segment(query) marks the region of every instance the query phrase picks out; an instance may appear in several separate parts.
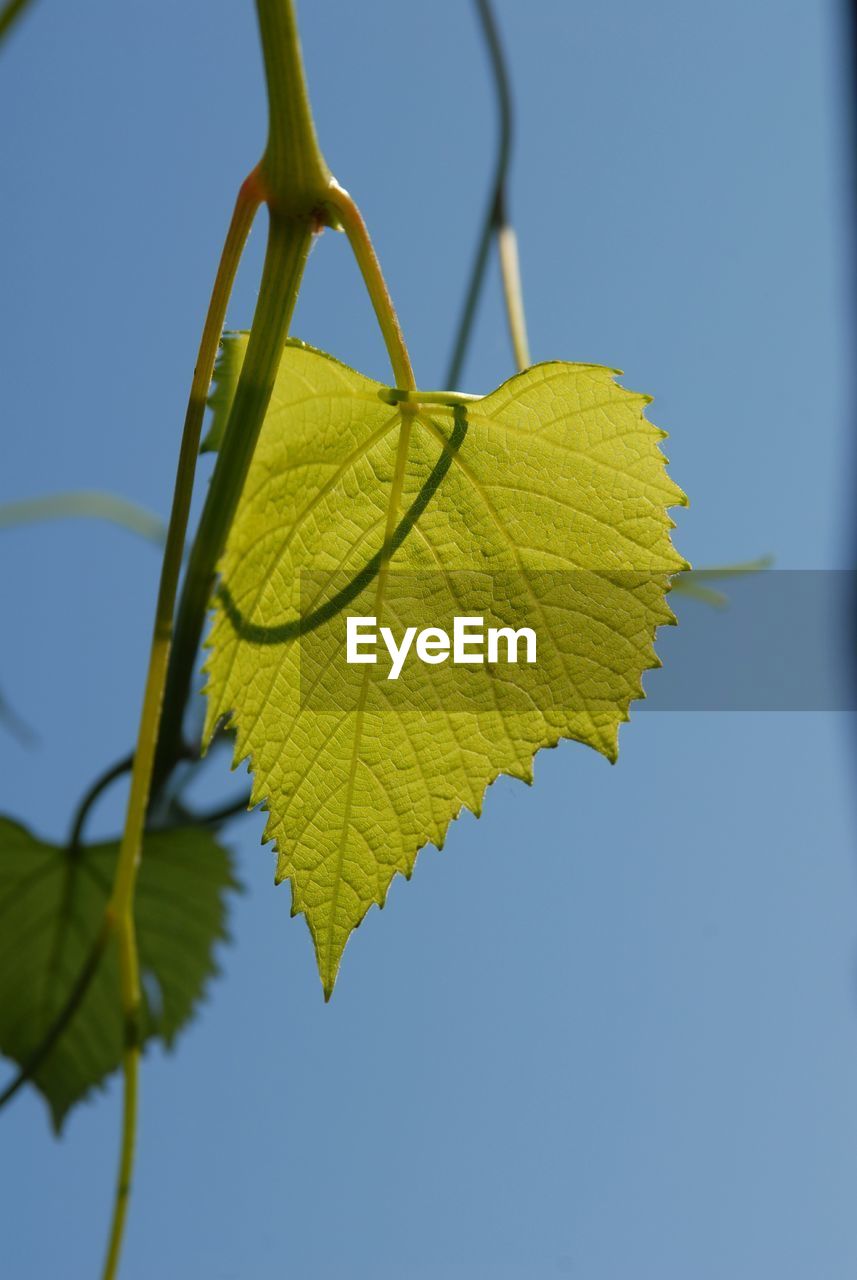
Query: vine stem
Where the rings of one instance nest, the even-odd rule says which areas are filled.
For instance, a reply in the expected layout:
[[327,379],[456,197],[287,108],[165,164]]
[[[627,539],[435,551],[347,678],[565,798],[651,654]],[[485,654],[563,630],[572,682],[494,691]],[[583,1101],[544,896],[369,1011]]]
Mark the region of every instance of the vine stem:
[[216,568],[232,522],[270,398],[313,235],[312,221],[283,216],[269,204],[269,234],[258,299],[239,381],[189,559],[176,618],[175,640],[167,677],[164,716],[155,769],[154,789],[160,789],[181,754],[184,712],[193,679],[200,642],[216,574]]
[[163,725],[154,768],[154,788],[157,793],[171,772],[181,750],[183,719],[219,559],[235,512],[268,405],[313,236],[325,224],[321,213],[332,177],[318,145],[308,97],[293,0],[256,0],[269,110],[269,129],[265,151],[257,170],[262,197],[269,211],[268,239],[258,298],[245,358],[189,560],[176,619],[175,640],[167,674]]
[[[275,170],[268,170],[267,154],[260,167],[270,213],[269,238],[258,301],[246,353],[212,481],[189,560],[177,617],[175,642],[166,685],[164,721],[155,767],[155,789],[162,785],[182,750],[182,721],[216,575],[216,565],[225,544],[270,399],[313,234],[332,220],[345,230],[376,315],[398,387],[407,392],[417,390],[412,365],[395,308],[367,228],[356,202],[319,161],[314,188],[304,178],[303,213],[297,213],[287,190],[274,189]],[[273,32],[262,24],[263,50],[267,50],[266,35],[283,43],[283,32],[276,26]],[[265,4],[281,4],[280,15],[291,10],[290,0],[259,0],[260,16]],[[276,181],[289,182],[288,172]]]
[[136,1143],[137,1115],[139,1091],[139,1044],[128,1044],[123,1052],[123,1137],[113,1216],[104,1271],[105,1280],[117,1276],[131,1187]]
[[507,315],[516,363],[519,371],[530,363],[515,232],[508,218],[506,189],[512,151],[513,111],[510,78],[491,0],[475,0],[478,19],[487,47],[495,87],[499,124],[495,170],[445,381],[448,387],[453,388],[460,379],[484,282],[491,243],[496,235]]
[[91,810],[104,791],[116,780],[132,770],[133,764],[133,755],[128,755],[117,762],[97,778],[90,786],[79,803],[72,821],[68,842],[68,848],[73,853],[77,852],[81,844],[84,827]]
[[116,1277],[124,1230],[133,1166],[137,1116],[141,991],[133,903],[160,721],[173,626],[173,614],[183,554],[206,399],[226,310],[240,257],[262,195],[255,170],[241,187],[223,249],[202,334],[187,407],[156,606],[154,626],[136,748],[134,753],[129,799],[112,892],[106,911],[106,928],[115,935],[118,946],[120,989],[126,1041],[123,1056],[124,1101],[119,1170],[108,1249],[103,1274],[105,1280]]
[[[262,160],[241,189],[214,288],[192,386],[169,525],[125,825],[107,920],[116,933],[126,1042],[123,1057],[124,1103],[118,1180],[103,1280],[116,1280],[132,1179],[137,1122],[141,995],[133,905],[145,820],[153,787],[158,788],[182,753],[182,721],[217,565],[236,510],[273,389],[313,235],[324,226],[332,210],[345,228],[381,326],[396,378],[404,390],[415,390],[412,368],[396,314],[363,219],[350,196],[334,181],[318,147],[307,94],[293,0],[256,0],[269,102],[269,137]],[[264,201],[269,211],[268,239],[257,304],[238,384],[189,560],[173,630],[173,617],[203,416],[227,302],[246,236],[259,204]]]
[[155,789],[167,778],[182,749],[182,722],[219,560],[236,510],[272,392],[313,233],[333,215],[345,231],[375,311],[398,386],[407,393],[417,389],[405,339],[368,230],[354,199],[328,174],[315,205],[301,218],[280,213],[281,204],[274,195],[268,198],[270,218],[268,246],[256,310],[232,408],[189,561],[177,616],[174,648],[167,680],[164,721],[155,769]]

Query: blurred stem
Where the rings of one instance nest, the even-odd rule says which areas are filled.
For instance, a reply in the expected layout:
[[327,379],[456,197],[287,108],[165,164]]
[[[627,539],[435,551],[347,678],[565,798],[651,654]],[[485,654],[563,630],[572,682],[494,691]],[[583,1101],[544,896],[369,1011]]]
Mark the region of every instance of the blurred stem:
[[234,800],[230,801],[215,809],[205,812],[187,811],[186,819],[189,823],[216,827],[231,818],[249,810],[252,798],[251,793],[247,791]]
[[93,782],[79,803],[72,822],[68,843],[69,852],[76,853],[80,846],[84,827],[90,811],[103,792],[116,780],[133,768],[133,755],[128,755],[109,768]]
[[0,529],[46,520],[74,517],[102,518],[163,546],[166,535],[166,527],[160,517],[138,504],[113,493],[93,490],[81,490],[64,492],[0,504]]
[[4,40],[13,26],[29,6],[31,0],[9,0],[0,10],[0,43]]
[[516,362],[520,370],[530,362],[514,231],[507,217],[506,186],[512,151],[513,111],[510,78],[491,0],[475,0],[477,14],[486,44],[495,87],[499,127],[494,176],[471,271],[445,382],[446,387],[454,388],[459,382],[470,343],[478,304],[484,284],[488,256],[493,238],[497,235],[507,314]]
[[104,1280],[113,1280],[117,1276],[132,1181],[136,1138],[140,1049],[139,1042],[131,1041],[123,1052],[123,1078],[124,1082],[122,1140],[120,1163],[115,1202],[107,1255],[103,1274]]
[[706,584],[768,570],[773,564],[773,556],[762,556],[750,561],[723,566],[715,566],[705,569],[686,570],[674,575],[671,580],[671,591],[707,604],[715,608],[724,608],[728,603],[728,596],[713,589]]
[[38,739],[37,735],[30,726],[17,712],[0,690],[0,724],[18,741],[20,745],[26,748],[34,746]]

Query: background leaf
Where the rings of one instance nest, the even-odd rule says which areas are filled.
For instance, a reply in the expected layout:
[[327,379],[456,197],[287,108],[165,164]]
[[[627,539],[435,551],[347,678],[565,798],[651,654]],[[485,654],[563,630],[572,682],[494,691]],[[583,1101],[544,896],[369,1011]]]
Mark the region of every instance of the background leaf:
[[[84,965],[102,921],[118,854],[118,842],[83,846],[73,855],[65,848],[41,841],[12,819],[0,818],[0,1051],[21,1066],[27,1063],[63,1006]],[[227,852],[203,829],[186,828],[147,834],[138,882],[135,907],[144,996],[143,1036],[171,1046],[179,1030],[192,1016],[209,977],[215,974],[214,944],[225,937],[225,893],[237,889]],[[110,943],[77,1011],[48,1057],[34,1073],[33,1081],[48,1103],[58,1131],[70,1107],[120,1065],[123,1035],[116,955]]]
[[[567,736],[616,759],[618,725],[642,691],[641,672],[657,664],[652,641],[657,625],[674,621],[665,601],[670,575],[686,567],[670,544],[668,506],[685,500],[667,476],[658,443],[664,434],[642,416],[648,398],[620,388],[606,368],[558,363],[535,366],[476,403],[454,406],[431,397],[416,409],[395,404],[398,395],[310,348],[287,346],[269,410],[225,552],[208,663],[208,736],[229,713],[236,733],[235,759],[253,758],[253,800],[271,811],[266,833],[278,846],[277,880],[291,879],[294,910],[306,913],[326,995],[331,993],[344,943],[374,901],[381,906],[394,873],[410,874],[418,849],[429,841],[441,846],[449,823],[465,806],[479,814],[485,787],[502,772],[531,780],[533,753]],[[536,669],[414,665],[393,687],[378,667],[345,667],[345,613],[377,617],[398,633],[416,619],[451,628],[453,615],[480,615],[501,625],[533,626],[540,640]],[[241,340],[225,355],[228,370],[240,360]]]

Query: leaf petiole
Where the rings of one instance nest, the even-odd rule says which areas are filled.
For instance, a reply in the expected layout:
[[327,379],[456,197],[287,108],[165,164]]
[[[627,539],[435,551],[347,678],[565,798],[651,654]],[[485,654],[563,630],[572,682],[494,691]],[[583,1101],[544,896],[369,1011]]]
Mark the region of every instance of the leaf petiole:
[[335,179],[331,179],[325,203],[335,214],[347,236],[375,312],[386,346],[394,376],[399,388],[409,391],[417,389],[413,370],[401,327],[378,258],[359,208],[348,192],[337,183]]

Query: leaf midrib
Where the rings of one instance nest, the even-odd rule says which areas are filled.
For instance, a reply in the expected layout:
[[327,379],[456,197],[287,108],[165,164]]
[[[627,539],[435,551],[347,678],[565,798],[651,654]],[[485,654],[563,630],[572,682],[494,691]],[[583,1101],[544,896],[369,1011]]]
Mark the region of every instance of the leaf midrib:
[[[360,744],[370,675],[368,665],[362,678],[355,718],[355,730],[349,767],[347,789],[343,814],[342,828],[335,861],[334,878],[328,915],[324,986],[325,998],[329,999],[333,986],[331,971],[333,955],[334,930],[358,764]],[[414,414],[407,411],[399,411],[401,422],[396,459],[388,504],[382,556],[376,585],[375,602],[375,614],[380,626],[391,551],[391,540],[396,524],[396,517],[401,499]]]

